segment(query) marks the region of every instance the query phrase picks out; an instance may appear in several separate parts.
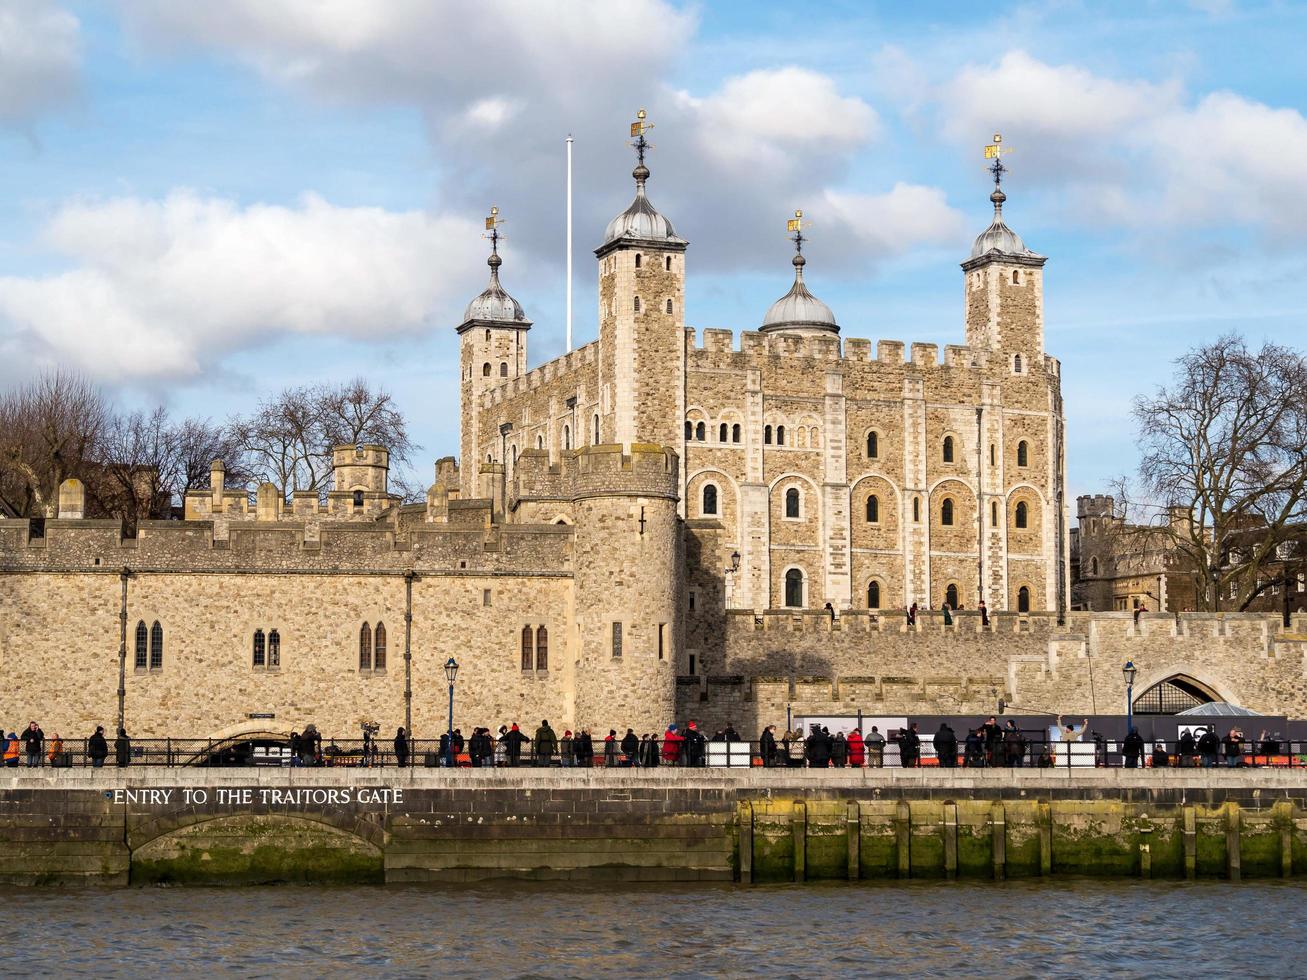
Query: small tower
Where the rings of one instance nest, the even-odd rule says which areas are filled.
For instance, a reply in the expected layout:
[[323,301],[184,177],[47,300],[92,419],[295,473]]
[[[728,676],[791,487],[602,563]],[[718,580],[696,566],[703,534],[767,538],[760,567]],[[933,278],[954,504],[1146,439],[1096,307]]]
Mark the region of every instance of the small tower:
[[384,446],[360,443],[334,446],[332,451],[334,490],[327,495],[334,513],[346,516],[362,516],[377,513],[390,503],[388,488],[388,451]]
[[830,308],[811,293],[803,281],[803,274],[806,260],[802,253],[802,246],[806,239],[803,233],[803,212],[796,209],[793,218],[787,222],[787,229],[795,246],[795,255],[791,261],[796,275],[791,289],[768,309],[760,328],[761,332],[808,336],[838,336],[839,327]]
[[685,365],[684,286],[686,240],[677,237],[671,223],[655,209],[645,193],[650,172],[644,158],[652,146],[644,135],[651,127],[642,108],[630,130],[637,156],[635,197],[629,207],[609,222],[603,244],[594,251],[599,263],[599,310],[601,374],[609,391],[601,391],[600,441],[629,447],[640,442],[683,449]]
[[490,269],[490,278],[486,289],[467,306],[463,321],[457,329],[460,339],[461,397],[461,492],[464,497],[477,497],[478,461],[482,445],[489,437],[480,432],[480,409],[482,398],[487,391],[525,374],[527,353],[526,334],[531,326],[520,304],[505,291],[499,281],[499,269],[503,261],[498,254],[498,245],[503,237],[498,229],[503,220],[497,207],[492,207],[485,223],[492,250],[487,262]]
[[1043,267],[1047,259],[1027,248],[1020,237],[1004,222],[1002,210],[1006,197],[1000,183],[1007,170],[1001,159],[1006,149],[999,134],[995,134],[994,143],[986,147],[986,157],[993,161],[989,168],[994,180],[994,190],[989,197],[995,208],[991,225],[975,239],[969,259],[963,261],[966,335],[967,346],[1001,352],[1013,373],[1024,374],[1043,355]]

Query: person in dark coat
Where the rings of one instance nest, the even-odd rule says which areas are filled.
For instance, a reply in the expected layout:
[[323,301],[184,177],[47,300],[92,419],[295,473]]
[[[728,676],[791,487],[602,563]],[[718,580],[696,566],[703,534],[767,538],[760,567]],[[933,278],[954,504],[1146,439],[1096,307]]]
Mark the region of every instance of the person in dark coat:
[[519,766],[523,746],[531,740],[519,730],[518,724],[513,723],[509,731],[501,739],[505,746],[509,766],[514,767]]
[[847,739],[841,730],[831,741],[831,760],[834,767],[842,768],[846,766],[848,755],[848,746]]
[[1122,752],[1124,759],[1124,766],[1129,769],[1138,767],[1144,751],[1144,741],[1136,728],[1132,727],[1122,742]]
[[578,758],[578,764],[584,767],[592,767],[594,756],[593,738],[588,729],[583,729],[575,740],[576,751]]
[[393,743],[397,766],[402,767],[407,767],[410,753],[408,737],[406,731],[403,727],[399,727]]
[[22,738],[26,751],[26,767],[36,767],[41,765],[43,760],[43,747],[45,739],[44,733],[34,720],[24,732]]
[[658,741],[654,735],[646,733],[641,739],[640,750],[640,759],[642,767],[655,767],[659,765],[660,747]]
[[87,740],[87,753],[93,767],[98,768],[102,767],[104,762],[108,755],[108,747],[102,726],[97,726],[93,735]]
[[776,763],[777,745],[774,733],[775,725],[768,725],[761,734],[759,740],[759,751],[764,767],[773,767]]
[[547,720],[543,720],[535,735],[534,749],[536,765],[548,767],[552,764],[552,760],[557,748],[557,736]]
[[984,744],[980,729],[970,729],[964,742],[964,766],[971,768],[985,766],[985,755]]
[[124,728],[120,727],[114,744],[116,760],[117,767],[126,767],[130,761],[130,740]]
[[439,756],[439,766],[450,766],[450,733],[446,732],[440,735],[438,750]]
[[1196,747],[1203,767],[1213,767],[1217,765],[1221,743],[1213,728],[1209,727],[1198,740]]
[[1242,765],[1243,759],[1242,736],[1237,728],[1232,728],[1222,741],[1224,760],[1227,767],[1236,767]]
[[1152,768],[1167,768],[1171,764],[1169,755],[1164,740],[1154,740],[1151,758]]
[[638,753],[640,743],[638,738],[630,727],[621,740],[620,747],[624,757],[624,764],[628,767],[634,767],[639,764]]
[[301,735],[301,763],[306,766],[319,764],[321,750],[321,737],[314,724],[310,723]]
[[687,725],[685,736],[684,749],[687,766],[698,767],[705,765],[706,757],[706,739],[699,730],[695,721],[691,720]]
[[957,763],[958,743],[954,730],[945,722],[941,722],[940,728],[933,738],[932,742],[940,766],[947,768],[956,768]]
[[1180,736],[1177,747],[1177,764],[1182,767],[1193,767],[1196,751],[1196,742],[1191,731],[1186,731]]
[[907,730],[900,729],[898,742],[899,746],[901,765],[906,768],[918,768],[920,756],[920,737],[918,731],[918,723],[912,722]]
[[916,625],[917,603],[913,602],[909,608],[907,614],[907,626],[912,627]]
[[565,767],[574,767],[576,762],[574,748],[574,738],[571,730],[566,729],[559,743],[559,749],[561,764]]
[[734,728],[733,724],[728,722],[724,732],[724,737],[726,742],[740,742],[740,737],[738,733]]
[[809,736],[805,741],[806,757],[809,766],[815,768],[825,768],[829,766],[831,748],[829,740],[822,730],[820,726],[814,725]]
[[981,616],[981,623],[982,627],[988,627],[990,623],[987,607],[984,601],[980,600],[978,608]]

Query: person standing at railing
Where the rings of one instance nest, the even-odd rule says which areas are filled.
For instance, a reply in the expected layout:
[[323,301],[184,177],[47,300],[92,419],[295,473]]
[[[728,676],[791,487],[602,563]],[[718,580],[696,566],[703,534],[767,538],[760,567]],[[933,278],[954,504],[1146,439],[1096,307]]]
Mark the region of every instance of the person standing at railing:
[[553,757],[557,749],[557,736],[547,720],[542,721],[535,734],[534,745],[535,762],[537,766],[550,767]]
[[860,731],[856,726],[850,733],[847,739],[848,765],[853,768],[862,768],[865,763],[865,745]]
[[1151,756],[1151,764],[1153,768],[1166,768],[1170,767],[1171,763],[1170,757],[1164,740],[1159,739],[1154,741]]
[[87,755],[91,761],[92,767],[101,768],[108,755],[108,747],[104,732],[103,726],[97,726],[94,733],[87,739]]
[[661,758],[664,763],[675,765],[680,761],[682,744],[685,740],[679,731],[679,726],[675,723],[671,723],[664,734]]
[[659,763],[660,754],[658,740],[651,734],[647,733],[642,736],[639,748],[641,766],[649,768],[656,767]]
[[521,732],[517,723],[512,723],[510,729],[501,739],[505,745],[508,765],[513,768],[520,765],[521,752],[524,745],[531,740]]
[[561,766],[570,768],[575,765],[573,732],[571,730],[565,730],[559,743],[559,747]]
[[759,737],[759,751],[763,766],[768,768],[776,766],[777,744],[774,732],[775,725],[767,725]]
[[868,757],[868,767],[883,768],[884,758],[884,748],[886,741],[885,737],[880,733],[877,725],[872,725],[870,732],[863,738]]
[[1243,737],[1241,732],[1236,728],[1232,728],[1222,741],[1225,764],[1228,767],[1237,767],[1242,765],[1243,760],[1242,743]]
[[621,743],[621,749],[625,758],[625,764],[629,767],[635,767],[639,765],[638,752],[640,743],[638,738],[629,726],[626,733],[623,737]]
[[843,768],[846,764],[848,756],[848,746],[847,739],[843,731],[839,731],[831,741],[831,761],[833,766],[839,768]]
[[119,768],[129,766],[131,749],[130,740],[124,728],[120,727],[114,744],[116,761],[116,764]]
[[583,728],[577,735],[574,741],[579,765],[586,768],[593,767],[594,753],[593,738],[588,729]]
[[26,751],[26,767],[39,767],[42,763],[42,754],[45,738],[44,734],[35,721],[31,721],[23,736],[23,740]]
[[407,766],[410,754],[408,734],[402,726],[397,728],[397,733],[394,740],[394,750],[397,766],[402,768]]
[[1182,767],[1193,767],[1196,750],[1196,741],[1191,730],[1186,730],[1181,734],[1177,744],[1177,766]]
[[806,741],[806,758],[808,766],[812,768],[828,768],[831,752],[831,746],[829,737],[820,726],[814,724]]
[[946,722],[941,722],[939,730],[934,736],[932,742],[940,766],[946,768],[956,768],[958,744],[955,732]]
[[699,730],[697,724],[694,720],[690,720],[687,724],[684,740],[684,753],[686,766],[699,767],[704,766],[706,759],[706,739]]
[[920,753],[920,737],[918,731],[918,723],[912,722],[908,729],[900,729],[898,742],[899,746],[901,766],[905,768],[914,768],[919,767]]
[[1122,750],[1124,761],[1124,767],[1133,769],[1138,766],[1144,750],[1144,741],[1136,728],[1132,727],[1122,743]]
[[65,761],[63,757],[64,748],[61,736],[56,732],[53,739],[51,741],[47,756],[49,762],[52,767],[61,767],[65,765]]
[[1003,734],[1003,741],[1002,748],[1006,767],[1024,767],[1024,761],[1027,749],[1026,739],[1013,719],[1008,719]]

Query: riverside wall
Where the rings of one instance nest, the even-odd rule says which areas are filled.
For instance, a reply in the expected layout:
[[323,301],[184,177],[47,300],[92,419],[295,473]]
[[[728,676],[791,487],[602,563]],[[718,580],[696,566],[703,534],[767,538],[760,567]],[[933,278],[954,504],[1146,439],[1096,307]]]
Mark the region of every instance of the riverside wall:
[[370,882],[458,882],[493,878],[637,881],[799,881],[824,879],[989,878],[1074,874],[1170,878],[1284,877],[1307,874],[1307,773],[1295,771],[963,770],[775,770],[397,771],[129,769],[19,771],[0,780],[0,881],[10,884],[109,885],[168,883]]

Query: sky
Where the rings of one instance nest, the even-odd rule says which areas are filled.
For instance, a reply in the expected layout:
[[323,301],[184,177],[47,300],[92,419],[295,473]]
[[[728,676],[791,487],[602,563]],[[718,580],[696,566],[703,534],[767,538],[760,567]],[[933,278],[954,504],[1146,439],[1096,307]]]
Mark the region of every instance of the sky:
[[784,220],[798,207],[812,220],[805,280],[834,310],[845,337],[962,343],[962,261],[991,216],[982,148],[998,130],[1011,150],[1004,217],[1032,249],[1045,255],[1046,350],[1062,361],[1071,493],[1103,492],[1135,463],[1130,399],[1165,382],[1183,351],[1229,331],[1303,347],[1307,253],[1306,4],[1207,1],[1111,3],[678,3],[671,0],[214,0],[0,0],[0,388],[55,366],[85,372],[127,407],[163,404],[182,414],[225,419],[290,385],[363,376],[393,392],[420,446],[414,476],[430,483],[434,458],[458,452],[457,323],[486,280],[483,216],[493,203],[505,216],[502,280],[535,323],[528,338],[532,368],[565,350],[565,136],[575,137],[574,342],[596,337],[595,245],[632,196],[628,124],[641,106],[654,124],[649,196],[688,241],[686,324],[751,331],[792,279]]

